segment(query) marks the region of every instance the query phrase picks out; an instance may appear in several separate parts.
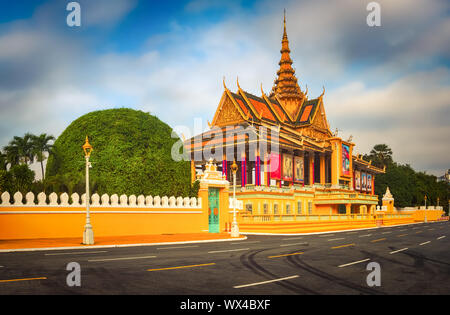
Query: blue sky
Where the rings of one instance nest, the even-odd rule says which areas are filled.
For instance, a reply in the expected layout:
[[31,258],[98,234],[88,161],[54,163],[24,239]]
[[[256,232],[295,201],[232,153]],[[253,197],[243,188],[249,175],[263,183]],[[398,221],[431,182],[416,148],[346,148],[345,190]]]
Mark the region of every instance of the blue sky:
[[128,107],[150,112],[177,129],[193,132],[194,118],[202,118],[204,128],[212,118],[223,91],[222,78],[231,90],[236,90],[236,77],[244,90],[259,96],[261,83],[266,92],[270,91],[277,71],[281,45],[283,10],[287,10],[287,28],[294,68],[302,90],[307,84],[310,98],[317,97],[325,86],[325,108],[332,130],[338,128],[343,139],[352,135],[358,153],[367,153],[376,143],[386,143],[394,150],[394,160],[412,165],[415,169],[441,176],[450,165],[448,140],[450,136],[450,35],[449,2],[442,0],[413,0],[377,1],[381,7],[381,27],[369,27],[366,22],[368,1],[341,0],[289,1],[239,1],[199,0],[187,1],[81,0],[81,27],[70,27],[66,23],[68,0],[41,1],[0,1],[0,125],[0,147],[6,145],[13,136],[28,132],[58,135],[76,118],[93,110],[117,107]]

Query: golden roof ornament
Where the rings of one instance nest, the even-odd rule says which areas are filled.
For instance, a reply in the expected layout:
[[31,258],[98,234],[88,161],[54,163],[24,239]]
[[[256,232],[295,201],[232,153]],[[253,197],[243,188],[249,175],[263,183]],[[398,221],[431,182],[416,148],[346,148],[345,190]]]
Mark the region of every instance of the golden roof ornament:
[[295,71],[292,67],[293,60],[290,57],[289,41],[288,40],[286,28],[286,10],[284,13],[284,19],[283,23],[284,27],[282,40],[281,57],[279,64],[280,68],[277,72],[277,77],[269,97],[273,97],[277,96],[289,109],[291,116],[294,116],[305,98],[305,94],[301,90],[296,77],[295,76]]

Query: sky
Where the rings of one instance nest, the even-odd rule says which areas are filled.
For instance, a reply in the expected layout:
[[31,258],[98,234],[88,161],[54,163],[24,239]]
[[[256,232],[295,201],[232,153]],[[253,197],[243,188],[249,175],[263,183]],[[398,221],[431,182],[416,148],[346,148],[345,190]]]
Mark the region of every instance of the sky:
[[410,165],[416,170],[439,176],[450,168],[450,2],[445,0],[413,0],[379,1],[381,26],[370,27],[367,23],[369,1],[338,0],[278,1],[225,1],[213,0],[173,1],[113,0],[79,0],[82,25],[70,27],[67,23],[67,0],[36,1],[32,0],[12,1],[0,0],[0,148],[8,144],[13,136],[22,136],[27,132],[52,134],[57,138],[72,121],[91,111],[112,108],[128,107],[152,113],[187,137],[195,133],[194,124],[201,119],[203,129],[212,119],[223,92],[223,79],[230,90],[237,91],[236,78],[243,90],[261,96],[261,84],[266,94],[270,93],[279,65],[284,9],[286,9],[287,31],[294,68],[302,90],[307,86],[310,99],[319,96],[325,87],[324,101],[326,114],[333,132],[336,128],[344,140],[352,135],[356,153],[369,153],[375,144],[384,143],[391,147],[395,161]]

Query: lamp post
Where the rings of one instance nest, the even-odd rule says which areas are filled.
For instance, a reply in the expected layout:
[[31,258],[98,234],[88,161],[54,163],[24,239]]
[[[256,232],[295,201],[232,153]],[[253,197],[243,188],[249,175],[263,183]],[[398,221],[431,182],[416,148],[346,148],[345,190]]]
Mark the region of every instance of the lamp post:
[[426,205],[427,197],[425,194],[424,198],[425,202],[424,219],[424,222],[427,223],[427,217],[426,212],[427,214],[426,210],[427,211]]
[[236,219],[236,197],[235,193],[236,189],[236,173],[238,169],[238,167],[234,160],[232,166],[231,164],[231,169],[233,173],[233,220],[231,228],[231,237],[239,237],[239,228]]
[[89,161],[89,157],[93,150],[92,146],[88,143],[88,137],[86,136],[85,144],[82,147],[85,154],[86,166],[86,223],[84,227],[83,240],[83,244],[90,245],[94,244],[94,236],[91,223],[90,222],[90,206],[89,183],[89,169],[91,165]]

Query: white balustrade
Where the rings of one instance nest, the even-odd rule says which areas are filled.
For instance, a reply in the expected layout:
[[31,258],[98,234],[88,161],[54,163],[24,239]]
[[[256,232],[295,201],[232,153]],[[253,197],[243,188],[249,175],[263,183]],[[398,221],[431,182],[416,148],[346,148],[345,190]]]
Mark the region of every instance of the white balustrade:
[[100,206],[100,196],[96,193],[94,193],[91,197],[91,205],[94,206]]
[[68,206],[69,204],[69,197],[67,193],[64,193],[60,195],[60,205],[63,206]]
[[101,202],[102,206],[109,206],[109,199],[110,201],[109,195],[105,193],[105,195],[104,193],[101,197]]
[[[93,207],[136,207],[159,208],[201,208],[201,198],[192,197],[156,196],[148,196],[140,195],[137,197],[133,195],[128,196],[123,193],[120,197],[116,194],[110,195],[104,193],[101,197],[95,192],[90,198],[90,205]],[[40,192],[36,198],[37,202],[35,202],[35,196],[33,192],[28,192],[25,196],[25,203],[21,192],[14,193],[13,200],[11,204],[11,196],[9,192],[5,191],[0,196],[1,200],[0,207],[13,206],[25,206],[29,207],[40,206],[53,206],[76,207],[86,207],[86,195],[84,192],[80,197],[78,193],[74,193],[70,196],[65,192],[59,195],[53,192],[47,196],[44,192]]]
[[34,200],[34,194],[32,192],[28,192],[25,197],[26,199],[26,205],[29,206],[35,205]]
[[130,195],[128,199],[129,201],[129,206],[136,207],[136,196],[134,195]]
[[24,204],[22,202],[23,197],[21,192],[16,192],[13,196],[14,200],[14,204],[16,205],[20,205]]

